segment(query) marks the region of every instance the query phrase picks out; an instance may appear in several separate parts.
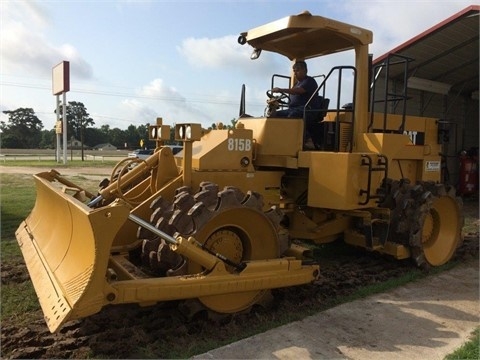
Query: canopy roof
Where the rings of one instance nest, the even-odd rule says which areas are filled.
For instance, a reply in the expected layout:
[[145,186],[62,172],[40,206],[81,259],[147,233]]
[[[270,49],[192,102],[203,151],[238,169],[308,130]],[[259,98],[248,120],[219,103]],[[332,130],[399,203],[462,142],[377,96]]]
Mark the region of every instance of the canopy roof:
[[372,32],[365,29],[344,23],[319,16],[313,16],[307,10],[299,15],[289,16],[278,20],[241,33],[239,41],[245,41],[254,48],[281,54],[287,57],[291,60],[296,59],[306,59],[351,49],[359,45],[369,45],[372,41]]
[[[414,59],[409,65],[409,76],[443,83],[451,85],[450,93],[470,96],[479,89],[479,12],[480,6],[472,5],[459,12],[374,60],[373,65],[382,63],[389,54],[396,54]],[[392,67],[390,71],[390,79],[402,80],[404,69]]]

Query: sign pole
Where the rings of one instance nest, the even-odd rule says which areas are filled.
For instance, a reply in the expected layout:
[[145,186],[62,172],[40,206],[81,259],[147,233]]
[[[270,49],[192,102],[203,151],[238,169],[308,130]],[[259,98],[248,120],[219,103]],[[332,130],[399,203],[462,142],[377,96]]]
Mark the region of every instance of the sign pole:
[[61,147],[60,134],[58,130],[58,125],[60,117],[60,99],[59,95],[56,95],[56,124],[55,128],[56,134],[56,160],[59,164],[60,160],[60,151]]
[[62,111],[63,117],[63,164],[66,165],[67,163],[67,122],[66,103],[66,92],[63,92],[63,101],[62,103],[63,107]]
[[[70,89],[70,63],[67,61],[63,61],[52,68],[52,91],[54,96],[55,94],[57,103],[56,107],[57,119],[56,125],[57,141],[57,162],[60,162],[61,133],[63,136],[63,164],[67,164],[67,115],[66,111],[67,107],[66,100],[66,94]],[[62,109],[62,124],[59,123],[60,117],[60,94],[63,94]]]

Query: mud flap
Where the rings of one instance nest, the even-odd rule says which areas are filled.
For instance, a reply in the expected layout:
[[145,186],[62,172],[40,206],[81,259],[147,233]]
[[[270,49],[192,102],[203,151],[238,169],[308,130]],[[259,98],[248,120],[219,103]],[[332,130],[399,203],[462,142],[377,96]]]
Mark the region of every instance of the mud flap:
[[48,326],[51,332],[55,332],[64,322],[96,313],[107,303],[107,293],[111,295],[111,290],[105,280],[106,271],[113,239],[128,217],[130,209],[124,205],[116,204],[100,209],[92,209],[76,199],[66,191],[40,174],[34,175],[37,193],[35,206],[30,214],[17,230],[16,237],[19,244]]

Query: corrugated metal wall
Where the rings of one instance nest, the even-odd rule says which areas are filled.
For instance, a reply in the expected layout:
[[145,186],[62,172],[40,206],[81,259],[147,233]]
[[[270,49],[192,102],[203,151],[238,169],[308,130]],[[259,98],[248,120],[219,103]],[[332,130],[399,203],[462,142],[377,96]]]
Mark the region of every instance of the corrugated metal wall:
[[[406,114],[409,115],[437,118],[441,121],[441,125],[448,129],[444,144],[444,156],[446,154],[449,183],[456,185],[458,181],[459,169],[459,155],[462,150],[468,150],[472,148],[478,148],[479,144],[479,101],[463,95],[452,93],[445,95],[412,89],[407,89],[407,101]],[[401,102],[389,102],[387,109],[387,113],[401,114],[403,109]],[[402,94],[403,90],[403,84],[397,81],[389,83],[389,93]],[[376,91],[377,99],[384,94],[384,85],[383,81],[378,81]],[[383,112],[383,104],[377,104],[374,110]]]

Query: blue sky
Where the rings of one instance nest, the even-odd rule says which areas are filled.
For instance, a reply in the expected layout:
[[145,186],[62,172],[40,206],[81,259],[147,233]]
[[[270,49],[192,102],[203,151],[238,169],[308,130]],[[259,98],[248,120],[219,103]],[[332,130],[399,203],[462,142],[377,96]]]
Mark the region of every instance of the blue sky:
[[[185,122],[200,122],[205,127],[220,121],[227,123],[238,116],[241,85],[246,84],[247,112],[255,116],[262,116],[266,101],[265,91],[269,88],[272,74],[289,74],[290,62],[277,54],[265,53],[256,61],[250,60],[251,48],[236,43],[239,33],[275,20],[307,10],[314,14],[353,24],[373,31],[374,40],[370,50],[376,58],[475,2],[458,0],[409,0],[405,1],[333,0],[302,1],[290,0],[239,0],[235,1],[175,0],[44,1],[17,1],[0,0],[0,110],[14,110],[21,107],[32,107],[47,129],[52,128],[55,122],[55,98],[52,94],[52,67],[64,60],[70,61],[71,73],[71,91],[67,93],[67,101],[83,102],[98,128],[104,124],[125,129],[131,124],[138,125],[154,122],[156,117],[162,117],[166,124]],[[351,64],[351,58],[337,55],[329,60],[316,60],[309,64],[309,75],[326,74],[332,66]],[[6,117],[2,112],[0,120],[7,121]]]

